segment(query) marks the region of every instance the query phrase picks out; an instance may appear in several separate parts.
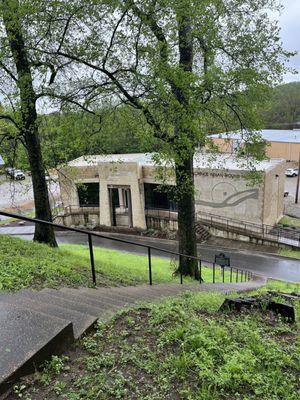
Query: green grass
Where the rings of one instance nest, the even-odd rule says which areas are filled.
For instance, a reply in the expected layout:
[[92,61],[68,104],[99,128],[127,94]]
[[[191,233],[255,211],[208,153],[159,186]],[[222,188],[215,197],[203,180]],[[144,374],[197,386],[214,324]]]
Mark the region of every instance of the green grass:
[[299,334],[299,303],[297,307],[298,317],[297,325],[287,324],[268,313],[251,311],[240,313],[217,311],[224,300],[224,295],[203,293],[195,294],[190,293],[162,301],[158,304],[147,305],[120,313],[108,324],[99,324],[96,330],[76,344],[75,348],[62,357],[53,357],[51,361],[46,363],[44,369],[16,385],[11,399],[23,398],[33,400],[47,399],[88,400],[100,399],[107,400],[125,399],[150,400],[280,400],[299,400],[300,347]]
[[268,279],[266,287],[269,290],[275,290],[288,293],[295,292],[300,293],[300,282],[289,282],[279,281],[271,279]]
[[[13,291],[29,287],[36,288],[70,286],[91,286],[92,282],[88,247],[80,245],[62,245],[56,250],[45,245],[29,242],[6,236],[0,236],[0,290]],[[136,285],[148,282],[148,257],[112,250],[103,249],[95,247],[94,252],[98,285]],[[179,277],[173,275],[176,268],[175,263],[167,259],[152,257],[153,283],[179,282]],[[202,276],[206,282],[212,282],[212,269],[202,267]],[[221,275],[219,267],[216,271],[216,281],[221,281]],[[226,281],[229,281],[229,273],[226,273]]]
[[293,258],[298,259],[300,259],[300,251],[298,250],[282,249],[281,249],[279,253],[280,255]]
[[[12,222],[19,221],[19,222],[22,220],[15,218],[7,218],[5,219],[1,219],[0,222],[0,226],[3,225],[5,225]],[[27,212],[23,214],[21,214],[27,217],[34,218],[35,214],[35,212],[33,211],[29,212]]]
[[299,218],[295,218],[287,216],[285,216],[280,220],[279,224],[283,225],[284,226],[291,227],[300,228],[300,220]]

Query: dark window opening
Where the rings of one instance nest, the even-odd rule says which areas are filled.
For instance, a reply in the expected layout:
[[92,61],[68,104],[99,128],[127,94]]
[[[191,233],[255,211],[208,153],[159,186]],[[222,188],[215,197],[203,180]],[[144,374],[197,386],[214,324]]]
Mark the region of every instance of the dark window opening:
[[119,192],[117,188],[111,188],[112,198],[112,206],[115,207],[120,207],[120,205]]
[[77,185],[78,196],[79,198],[79,203],[80,207],[99,207],[99,183],[83,183]]
[[163,192],[159,188],[160,185],[156,184],[151,184],[146,183],[144,184],[145,198],[145,208],[148,209],[162,209],[166,210],[177,211],[177,206],[176,202],[172,199],[169,193]]
[[128,190],[125,190],[121,193],[123,193],[124,198],[123,200],[125,208],[128,208],[129,203],[128,194]]

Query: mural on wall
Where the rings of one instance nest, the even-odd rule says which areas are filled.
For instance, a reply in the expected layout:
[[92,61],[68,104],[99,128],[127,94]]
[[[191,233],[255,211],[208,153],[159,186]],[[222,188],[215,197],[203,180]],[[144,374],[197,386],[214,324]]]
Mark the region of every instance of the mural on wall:
[[211,197],[212,201],[196,200],[196,205],[208,206],[214,208],[223,208],[234,207],[244,202],[249,199],[253,199],[258,200],[259,191],[257,188],[253,189],[249,189],[241,191],[238,191],[233,184],[226,182],[220,182],[214,186],[211,192]]

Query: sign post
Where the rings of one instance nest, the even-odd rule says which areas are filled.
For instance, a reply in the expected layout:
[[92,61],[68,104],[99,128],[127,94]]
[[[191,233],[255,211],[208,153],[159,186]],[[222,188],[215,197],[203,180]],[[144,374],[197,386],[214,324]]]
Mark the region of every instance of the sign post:
[[230,258],[223,253],[219,253],[221,254],[215,255],[215,264],[217,264],[221,266],[222,276],[222,280],[224,284],[225,280],[225,267],[230,267]]

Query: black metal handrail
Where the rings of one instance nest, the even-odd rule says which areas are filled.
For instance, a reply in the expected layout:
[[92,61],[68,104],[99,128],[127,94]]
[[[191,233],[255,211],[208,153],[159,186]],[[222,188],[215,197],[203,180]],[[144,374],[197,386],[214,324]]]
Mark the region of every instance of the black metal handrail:
[[[197,213],[197,221],[205,223],[213,227],[222,225],[227,231],[239,229],[247,234],[258,234],[263,239],[269,239],[274,242],[279,243],[285,239],[291,240],[295,242],[293,245],[296,247],[300,247],[300,230],[295,230],[285,229],[281,227],[264,224],[258,224],[246,221],[226,217],[201,211]],[[171,221],[177,220],[176,211],[167,210],[158,208],[148,208],[145,210],[146,218],[154,218],[167,219]]]
[[297,247],[300,247],[300,232],[298,229],[297,231],[285,229],[281,227],[264,224],[258,224],[246,221],[239,220],[209,213],[201,211],[197,213],[197,219],[203,222],[207,222],[212,225],[221,224],[229,230],[232,228],[238,228],[244,230],[244,232],[260,234],[262,238],[268,239],[272,239],[277,242],[280,242],[280,239],[287,239],[294,240]]
[[[153,285],[152,268],[152,257],[151,252],[152,250],[168,254],[179,257],[179,261],[182,258],[197,260],[198,271],[196,272],[200,283],[205,282],[202,278],[202,263],[212,264],[213,268],[213,283],[215,283],[215,273],[216,263],[204,260],[198,257],[193,256],[158,247],[119,238],[112,237],[84,229],[72,227],[68,227],[64,225],[29,217],[24,216],[17,214],[0,211],[0,215],[11,218],[18,219],[36,224],[37,223],[44,225],[48,225],[61,230],[65,230],[88,235],[88,240],[90,255],[90,260],[93,283],[96,287],[96,275],[92,237],[98,237],[103,239],[112,240],[117,242],[124,243],[139,247],[146,248],[148,253],[149,284]],[[230,269],[230,282],[232,282],[232,275],[235,270],[236,273],[236,282],[238,282],[238,278],[240,275],[240,282],[248,281],[255,276],[252,271],[234,267],[222,267],[222,279],[225,283],[225,268]],[[181,270],[180,273],[180,283],[183,284],[183,275]]]

